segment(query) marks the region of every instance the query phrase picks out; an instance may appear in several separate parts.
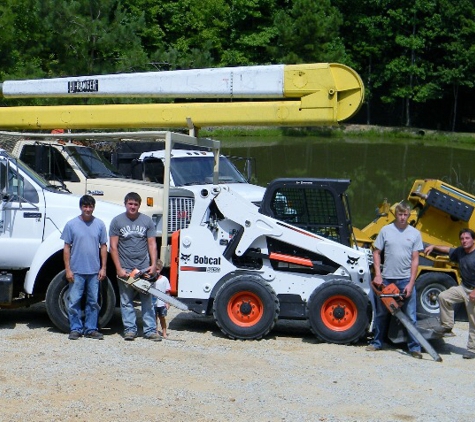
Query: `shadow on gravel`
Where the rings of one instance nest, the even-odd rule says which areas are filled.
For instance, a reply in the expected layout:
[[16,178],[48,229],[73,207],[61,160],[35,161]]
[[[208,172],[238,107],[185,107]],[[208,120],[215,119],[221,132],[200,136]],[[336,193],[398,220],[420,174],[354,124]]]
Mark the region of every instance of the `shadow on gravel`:
[[[213,317],[200,315],[190,312],[181,312],[168,321],[170,330],[187,332],[202,333],[211,333],[213,336],[221,338],[228,338],[219,328],[215,322]],[[303,342],[314,343],[319,343],[318,339],[311,333],[306,321],[296,320],[279,320],[273,329],[263,340],[275,340],[279,337],[296,338],[301,338]]]
[[441,355],[462,355],[465,353],[466,349],[449,343],[447,342],[443,339],[437,339],[439,340],[435,340],[431,341],[431,344],[436,351]]
[[14,329],[18,325],[25,325],[31,329],[42,329],[53,326],[47,314],[44,303],[38,303],[26,308],[12,309],[4,309],[0,310],[0,329]]
[[212,332],[218,334],[221,332],[215,323],[213,317],[199,315],[192,312],[180,312],[171,319],[169,321],[169,326],[170,330],[179,331],[188,331],[197,333],[201,333]]
[[[14,309],[4,309],[0,310],[0,329],[14,329],[19,325],[25,325],[32,330],[41,329],[56,333],[62,333],[58,328],[54,326],[48,316],[44,302],[42,302],[24,308]],[[107,327],[102,328],[101,331],[106,335],[122,333],[122,325],[119,307],[115,311],[114,315]]]

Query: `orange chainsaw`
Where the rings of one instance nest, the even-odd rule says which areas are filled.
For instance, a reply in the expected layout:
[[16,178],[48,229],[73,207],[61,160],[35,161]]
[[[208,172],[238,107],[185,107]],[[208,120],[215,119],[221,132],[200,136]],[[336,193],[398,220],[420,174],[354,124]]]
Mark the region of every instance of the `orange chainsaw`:
[[126,284],[138,291],[145,294],[149,294],[158,298],[164,302],[169,304],[181,310],[185,311],[189,310],[188,306],[174,297],[171,296],[160,290],[155,288],[152,283],[158,278],[150,275],[144,270],[133,269],[130,273],[126,278],[116,277],[121,281]]
[[386,286],[382,285],[377,285],[370,283],[374,292],[381,300],[391,314],[397,318],[406,329],[409,332],[417,339],[420,344],[435,361],[442,362],[442,358],[441,357],[419,331],[417,328],[408,317],[401,309],[404,302],[405,294],[401,293],[398,287],[393,283]]

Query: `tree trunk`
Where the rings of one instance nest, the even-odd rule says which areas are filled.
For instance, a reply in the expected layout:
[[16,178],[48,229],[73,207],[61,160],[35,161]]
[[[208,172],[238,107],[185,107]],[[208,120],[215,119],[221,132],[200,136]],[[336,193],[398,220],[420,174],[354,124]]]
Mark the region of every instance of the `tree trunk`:
[[[369,125],[371,124],[371,101],[369,97],[367,97],[366,100],[366,124]],[[370,56],[369,61],[368,68],[367,87],[370,91],[372,80],[371,81],[372,76],[372,59]]]
[[458,95],[459,91],[459,85],[458,83],[454,83],[453,87],[454,95],[454,99],[452,115],[452,120],[451,129],[453,133],[455,130],[456,121],[457,115]]

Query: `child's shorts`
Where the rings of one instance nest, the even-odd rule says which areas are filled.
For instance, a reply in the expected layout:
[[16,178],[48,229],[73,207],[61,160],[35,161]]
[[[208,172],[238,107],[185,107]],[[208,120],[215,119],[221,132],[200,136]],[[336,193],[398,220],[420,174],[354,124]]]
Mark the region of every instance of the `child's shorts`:
[[167,315],[167,308],[164,306],[160,306],[162,307],[155,307],[155,312],[157,317],[166,317]]

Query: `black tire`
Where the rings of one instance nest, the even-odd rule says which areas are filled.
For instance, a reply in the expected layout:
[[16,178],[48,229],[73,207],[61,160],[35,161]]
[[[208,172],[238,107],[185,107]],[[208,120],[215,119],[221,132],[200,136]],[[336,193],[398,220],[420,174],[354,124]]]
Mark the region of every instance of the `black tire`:
[[369,299],[365,292],[351,281],[344,279],[332,279],[314,290],[309,299],[307,307],[307,314],[311,331],[315,334],[317,338],[325,342],[340,344],[350,344],[356,342],[367,333],[371,319],[371,307]]
[[276,294],[270,285],[258,277],[247,275],[239,275],[225,282],[218,291],[213,303],[213,316],[218,326],[224,334],[233,339],[250,340],[260,339],[269,333],[273,328],[277,321],[280,310],[280,305]]
[[[65,271],[63,270],[54,277],[47,289],[45,302],[48,315],[53,324],[61,331],[66,333],[70,331],[69,319],[67,310],[68,302],[69,284],[65,276]],[[108,278],[100,283],[99,304],[101,308],[99,315],[98,326],[103,327],[107,325],[113,316],[116,300],[115,293],[112,284]]]
[[456,281],[448,274],[440,272],[427,272],[418,277],[416,281],[417,313],[431,317],[439,315],[439,310],[438,295],[449,288],[457,285]]

